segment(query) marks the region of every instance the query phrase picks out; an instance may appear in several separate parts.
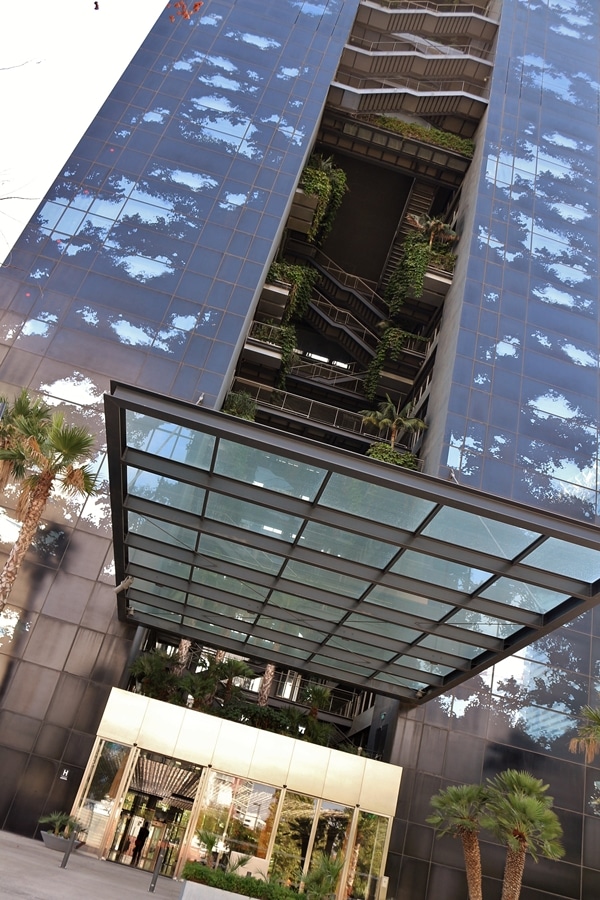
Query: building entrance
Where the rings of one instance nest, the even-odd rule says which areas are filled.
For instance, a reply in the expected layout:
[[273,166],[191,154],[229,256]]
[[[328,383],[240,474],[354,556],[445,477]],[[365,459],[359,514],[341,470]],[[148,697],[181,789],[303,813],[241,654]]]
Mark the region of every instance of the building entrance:
[[197,791],[202,768],[194,765],[146,751],[141,751],[137,759],[130,783],[124,795],[121,809],[106,858],[118,863],[153,871],[161,848],[165,851],[160,871],[162,875],[173,877],[185,833],[188,826],[192,804]]
[[[158,864],[161,875],[179,878],[186,863],[199,863],[212,868],[233,869],[240,875],[273,879],[299,888],[322,858],[336,861],[340,868],[334,893],[338,899],[373,900],[380,899],[392,816],[396,807],[401,771],[397,767],[257,729],[114,689],[102,724],[106,737],[98,737],[73,808],[85,831],[87,850],[118,864],[153,871]],[[168,713],[170,730],[179,737],[171,741],[178,756],[166,756],[163,723]]]

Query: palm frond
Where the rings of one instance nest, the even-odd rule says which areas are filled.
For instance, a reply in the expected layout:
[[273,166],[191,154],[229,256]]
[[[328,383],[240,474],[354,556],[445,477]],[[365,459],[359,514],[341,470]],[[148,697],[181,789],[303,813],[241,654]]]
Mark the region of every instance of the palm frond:
[[591,763],[600,750],[600,709],[589,706],[584,706],[581,710],[580,714],[582,721],[578,728],[577,736],[571,739],[569,745],[569,749],[571,753],[585,752],[585,763]]

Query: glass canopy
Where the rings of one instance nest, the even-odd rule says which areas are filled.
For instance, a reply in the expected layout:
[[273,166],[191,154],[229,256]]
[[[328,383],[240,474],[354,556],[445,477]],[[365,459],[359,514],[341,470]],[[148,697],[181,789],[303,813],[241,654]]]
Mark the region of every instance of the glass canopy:
[[267,661],[417,704],[446,690],[590,608],[600,600],[600,534],[593,527],[495,498],[465,487],[301,439],[230,416],[115,384],[105,399],[117,581],[132,576],[132,586],[117,593],[120,618],[134,624],[156,628],[263,662]]

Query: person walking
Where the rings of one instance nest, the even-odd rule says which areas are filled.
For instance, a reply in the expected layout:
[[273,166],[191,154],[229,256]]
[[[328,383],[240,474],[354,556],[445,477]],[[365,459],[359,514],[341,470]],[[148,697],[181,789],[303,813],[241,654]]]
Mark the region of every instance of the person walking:
[[135,841],[131,865],[133,866],[137,866],[140,860],[142,851],[150,832],[147,821],[144,821],[137,834]]

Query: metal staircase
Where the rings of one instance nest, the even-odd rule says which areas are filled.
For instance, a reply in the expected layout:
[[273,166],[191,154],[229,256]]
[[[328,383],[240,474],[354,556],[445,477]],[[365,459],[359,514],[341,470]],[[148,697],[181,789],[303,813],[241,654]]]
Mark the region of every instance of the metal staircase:
[[407,220],[407,215],[415,216],[428,215],[435,195],[436,189],[433,185],[418,181],[414,186],[407,203],[404,214],[395,236],[382,276],[380,284],[380,292],[384,292],[393,273],[402,259],[402,245],[405,237],[412,229]]

